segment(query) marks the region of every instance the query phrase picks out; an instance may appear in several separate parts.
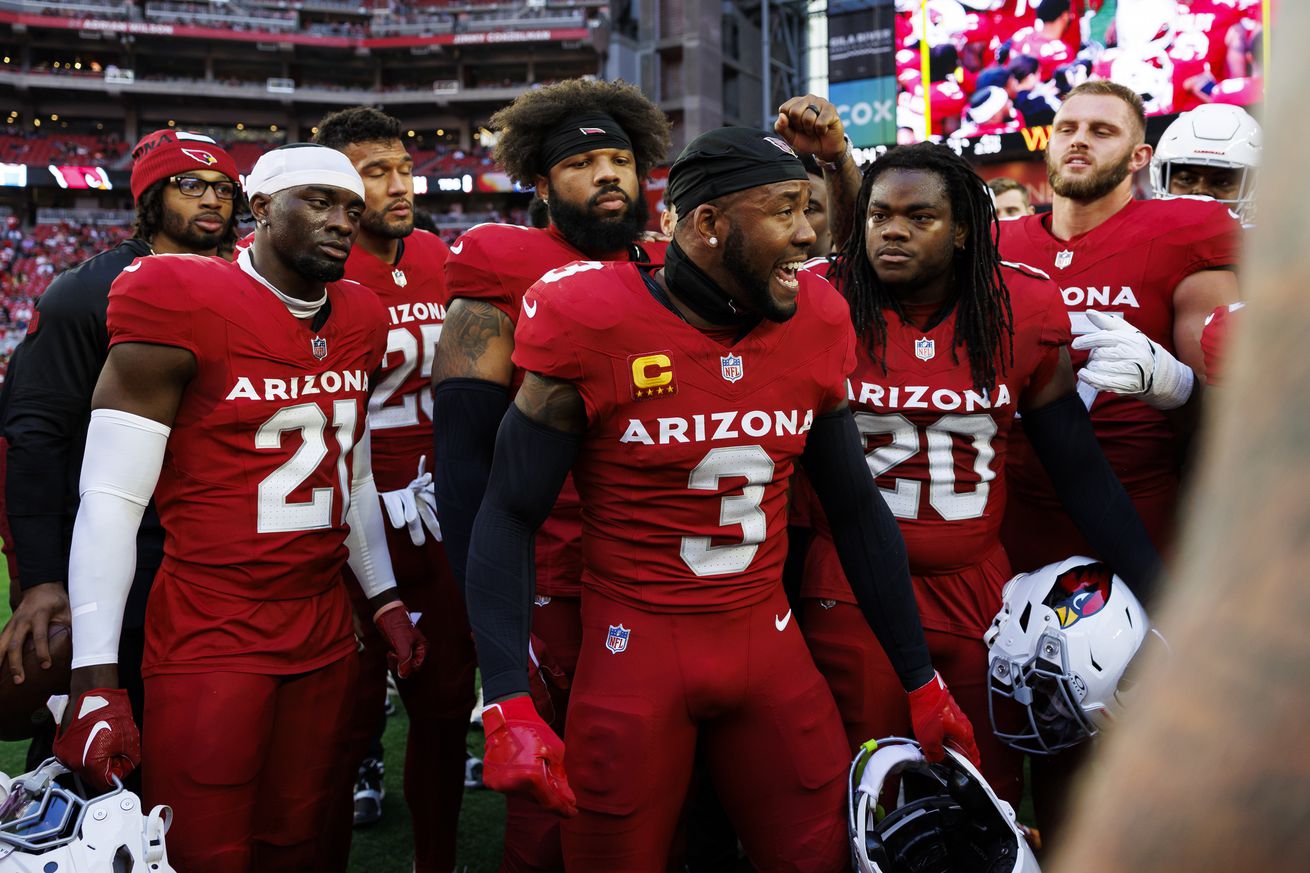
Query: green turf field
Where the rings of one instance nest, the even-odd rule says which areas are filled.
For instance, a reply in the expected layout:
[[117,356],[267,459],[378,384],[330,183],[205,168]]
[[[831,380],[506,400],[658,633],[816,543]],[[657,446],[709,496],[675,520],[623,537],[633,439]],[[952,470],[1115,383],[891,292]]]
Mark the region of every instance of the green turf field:
[[[388,719],[384,740],[387,768],[383,819],[378,825],[355,831],[350,866],[351,873],[407,873],[412,869],[411,844],[411,826],[403,798],[402,778],[404,747],[408,723],[401,706],[396,715]],[[466,791],[459,837],[457,869],[475,873],[493,873],[499,866],[504,818],[504,801],[502,795],[486,790]],[[13,776],[23,771],[26,751],[26,743],[0,743],[0,771]],[[0,627],[9,618],[8,595],[9,581],[5,562],[0,559]],[[469,733],[470,749],[480,757],[482,739],[480,729]]]

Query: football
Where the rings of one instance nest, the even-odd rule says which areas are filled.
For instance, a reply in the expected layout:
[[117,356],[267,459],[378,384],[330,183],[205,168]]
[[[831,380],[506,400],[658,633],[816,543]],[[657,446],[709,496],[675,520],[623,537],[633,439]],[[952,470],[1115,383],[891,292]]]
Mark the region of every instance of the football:
[[72,651],[71,628],[64,624],[50,624],[49,639],[52,663],[49,669],[41,668],[33,641],[29,638],[22,649],[25,681],[16,685],[7,667],[0,669],[0,741],[15,741],[31,738],[40,724],[51,719],[45,705],[48,696],[67,693],[70,676]]

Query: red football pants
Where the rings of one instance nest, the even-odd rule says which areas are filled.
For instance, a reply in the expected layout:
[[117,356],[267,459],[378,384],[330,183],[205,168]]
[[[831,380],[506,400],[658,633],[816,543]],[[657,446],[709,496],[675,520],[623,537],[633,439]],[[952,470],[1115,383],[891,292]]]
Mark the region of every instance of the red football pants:
[[[1094,558],[1099,557],[1061,507],[1025,499],[1011,492],[1008,498],[1001,531],[1001,539],[1015,573],[1028,572],[1075,555],[1083,555]],[[1148,533],[1157,550],[1166,556],[1175,532],[1178,493],[1176,489],[1168,489],[1149,495],[1130,495]]]
[[[845,779],[850,759],[833,697],[815,668],[779,585],[771,598],[756,606],[717,613],[655,614],[624,605],[590,591],[584,593],[582,649],[573,686],[566,737],[566,766],[580,813],[562,824],[564,855],[569,873],[596,871],[663,872],[687,794],[699,739],[709,774],[751,860],[758,871],[840,871],[850,864],[845,819]],[[625,644],[616,639],[625,630]]]
[[[507,796],[504,852],[500,869],[501,873],[563,873],[564,867],[560,831],[561,819],[527,798],[520,796]],[[540,598],[533,610],[532,631],[543,643],[550,656],[571,680],[576,668],[582,635],[581,616],[581,601],[578,597],[556,597]],[[565,731],[568,695],[552,687],[555,706],[554,718],[550,722],[552,728],[563,738]]]
[[309,673],[287,676],[214,672],[148,676],[145,680],[146,701],[142,735],[145,803],[170,805],[176,816],[166,839],[171,862],[177,869],[193,873],[285,873],[313,870],[316,844],[333,786],[339,785],[338,741],[349,708],[357,665],[355,657],[346,657]]
[[[805,598],[802,627],[816,665],[828,681],[842,717],[851,750],[866,740],[892,736],[913,737],[907,693],[857,604]],[[992,730],[987,697],[988,652],[983,642],[954,634],[924,630],[933,662],[973,727],[982,762],[982,773],[998,796],[1017,808],[1023,789],[1023,755],[998,740]]]
[[[400,594],[409,612],[421,614],[417,625],[428,641],[429,651],[423,668],[396,684],[410,720],[404,763],[405,800],[411,814],[416,873],[447,873],[454,868],[459,816],[464,792],[464,771],[470,715],[475,702],[474,679],[476,659],[463,598],[440,544],[429,538],[423,547],[414,546],[405,529],[388,529],[388,544]],[[353,788],[358,768],[377,729],[386,692],[387,644],[371,620],[371,610],[358,583],[348,568],[342,573],[357,614],[362,648],[359,655],[360,668],[341,760],[340,787],[333,790],[332,807],[323,838],[317,873],[347,870],[353,823]]]

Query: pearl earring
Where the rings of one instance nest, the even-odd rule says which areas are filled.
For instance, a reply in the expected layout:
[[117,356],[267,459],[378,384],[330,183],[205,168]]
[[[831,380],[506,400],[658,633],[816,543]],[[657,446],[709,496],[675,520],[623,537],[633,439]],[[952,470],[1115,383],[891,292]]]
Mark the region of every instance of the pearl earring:
[[708,241],[709,245],[713,247],[713,246],[717,246],[718,242],[717,237],[710,237]]

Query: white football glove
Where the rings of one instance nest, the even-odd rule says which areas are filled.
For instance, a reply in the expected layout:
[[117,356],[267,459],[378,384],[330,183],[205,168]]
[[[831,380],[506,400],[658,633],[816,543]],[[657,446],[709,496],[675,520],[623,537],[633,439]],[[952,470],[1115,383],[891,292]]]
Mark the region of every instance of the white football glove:
[[413,545],[422,546],[426,541],[425,527],[437,543],[443,540],[436,512],[436,502],[432,474],[424,471],[426,456],[422,456],[418,466],[418,476],[404,488],[379,494],[391,524],[395,528],[407,527]]
[[1078,374],[1079,380],[1098,390],[1136,397],[1156,409],[1166,411],[1180,407],[1188,400],[1194,388],[1195,378],[1193,371],[1170,353],[1120,317],[1089,310],[1086,317],[1099,330],[1074,338],[1071,348],[1090,351],[1090,357]]

